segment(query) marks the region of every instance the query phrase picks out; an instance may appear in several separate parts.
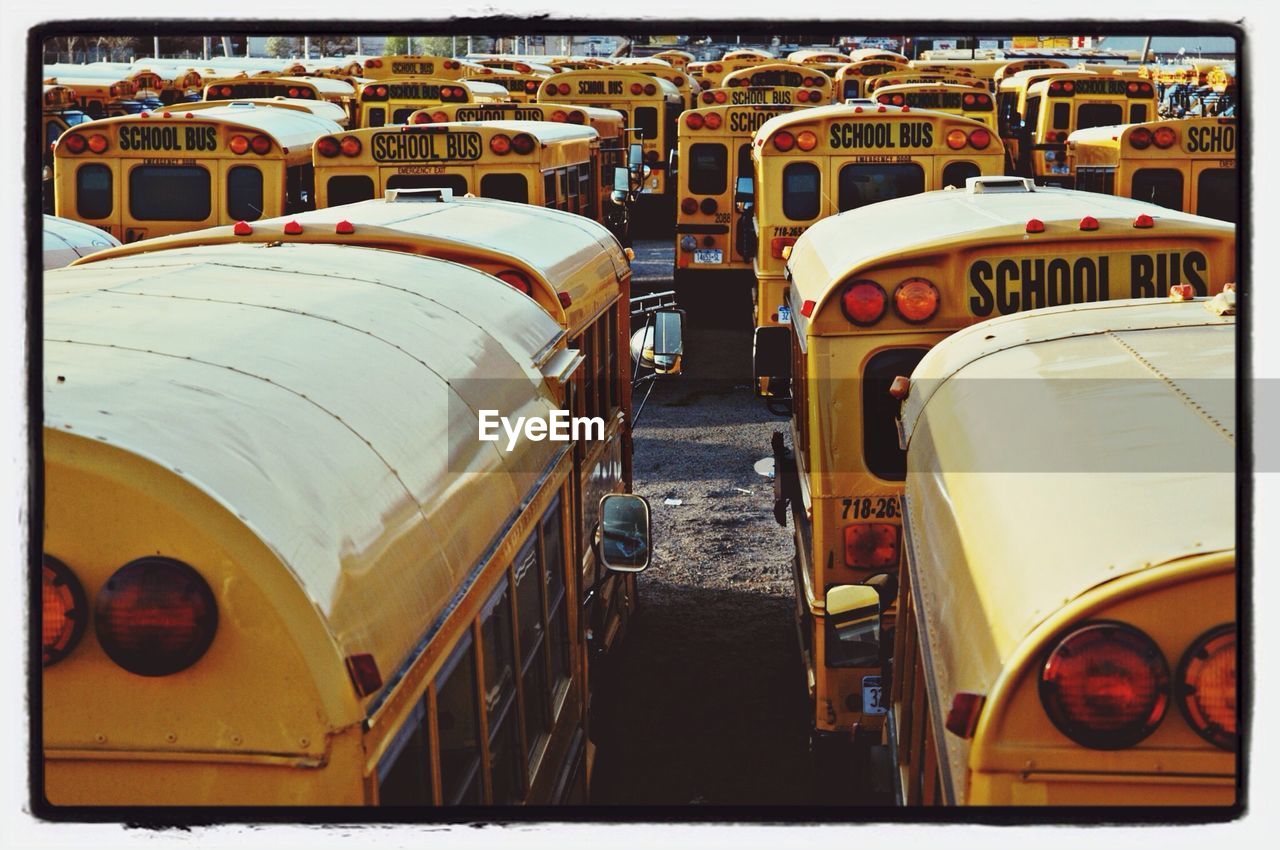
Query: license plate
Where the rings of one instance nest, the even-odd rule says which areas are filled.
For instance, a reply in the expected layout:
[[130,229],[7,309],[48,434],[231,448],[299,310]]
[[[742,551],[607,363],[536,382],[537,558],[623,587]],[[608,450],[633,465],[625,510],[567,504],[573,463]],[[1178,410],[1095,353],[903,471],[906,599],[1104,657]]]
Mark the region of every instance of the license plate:
[[700,250],[695,250],[693,260],[695,264],[719,264],[723,262],[723,251],[719,249],[704,249]]
[[790,309],[786,306],[780,306],[777,314],[779,323],[785,324],[790,322]]
[[864,676],[862,680],[862,696],[863,714],[870,715],[882,715],[887,713],[887,708],[882,701],[882,695],[881,676]]

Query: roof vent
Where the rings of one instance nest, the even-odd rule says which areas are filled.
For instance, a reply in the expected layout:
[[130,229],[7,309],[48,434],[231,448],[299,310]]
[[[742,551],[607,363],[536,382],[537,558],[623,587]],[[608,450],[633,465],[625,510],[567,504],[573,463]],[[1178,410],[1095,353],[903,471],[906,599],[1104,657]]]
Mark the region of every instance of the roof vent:
[[415,188],[411,189],[390,189],[385,192],[385,201],[389,203],[417,203],[448,202],[453,200],[453,190],[449,188]]
[[970,177],[966,181],[966,190],[971,194],[1018,193],[1028,193],[1036,191],[1034,181],[1029,178],[1000,176]]

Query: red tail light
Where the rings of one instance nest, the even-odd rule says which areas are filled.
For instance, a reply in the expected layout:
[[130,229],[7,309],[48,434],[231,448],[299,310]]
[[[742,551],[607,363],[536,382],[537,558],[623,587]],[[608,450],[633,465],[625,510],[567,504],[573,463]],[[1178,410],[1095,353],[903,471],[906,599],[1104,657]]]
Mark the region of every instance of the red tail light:
[[76,154],[82,153],[87,147],[87,142],[84,136],[77,133],[70,133],[62,138],[61,143],[69,153]]
[[526,155],[532,152],[536,145],[534,138],[530,135],[526,133],[520,133],[513,137],[511,143],[512,148],[516,154]]
[[809,98],[809,91],[801,89],[796,94],[796,100],[800,102],[808,102]]
[[568,123],[582,125],[585,123],[585,115],[581,112],[575,111],[568,114]]
[[233,90],[230,86],[223,86],[220,91],[220,92],[223,97],[231,97]]
[[388,94],[388,87],[380,85],[375,88],[375,92],[379,98],[380,97],[385,98]]
[[254,153],[261,155],[265,155],[271,151],[272,143],[269,137],[262,135],[255,135],[250,141],[250,146]]
[[841,296],[841,307],[847,319],[858,326],[869,326],[879,321],[885,313],[888,299],[882,287],[871,280],[852,281],[844,290]]
[[861,523],[845,526],[844,531],[844,559],[846,566],[861,568],[880,568],[897,566],[899,558],[899,526],[887,523]]
[[1177,132],[1171,127],[1163,126],[1156,129],[1153,134],[1153,141],[1156,147],[1162,149],[1167,149],[1173,146],[1177,140]]
[[972,131],[968,136],[968,141],[971,146],[979,150],[983,150],[990,144],[991,136],[988,130],[979,128]]
[[526,295],[532,296],[532,286],[527,276],[520,272],[515,270],[503,270],[495,274],[498,278]]
[[202,657],[211,645],[217,628],[218,614],[215,600],[207,582],[193,569],[184,563],[164,557],[145,557],[129,563],[115,572],[98,593],[94,615],[96,636],[104,651],[118,665],[138,675],[161,676],[173,674],[189,667]]
[[1060,640],[1044,662],[1040,677],[1039,691],[1042,704],[1051,721],[1065,735],[1083,746],[1095,749],[1119,749],[1132,746],[1147,737],[1161,722],[1168,706],[1170,677],[1167,664],[1159,649],[1149,637],[1133,627],[1117,623],[1094,623],[1077,629]]
[[632,95],[639,95],[643,93],[644,87],[641,83],[635,82],[630,87],[630,91]]
[[343,156],[350,157],[358,156],[362,150],[362,144],[359,138],[352,136],[346,136],[341,139],[339,147]]
[[692,198],[684,198],[681,202],[681,211],[687,215],[691,215],[697,212],[698,204],[696,200]]
[[738,87],[743,84],[742,80],[736,78],[732,79],[729,79],[724,82],[725,87]]
[[44,554],[42,574],[42,667],[48,667],[67,656],[78,643],[83,634],[89,619],[89,612],[84,591],[79,581],[69,568],[56,558]]
[[652,84],[645,84],[643,90],[645,95],[651,96],[656,94],[657,89],[656,85],[651,83]]
[[442,111],[436,111],[431,114],[431,120],[436,123],[446,123],[449,119],[448,115]]
[[773,135],[773,144],[776,149],[781,152],[787,152],[791,150],[795,147],[795,138],[793,134],[787,131],[779,131]]
[[953,150],[958,150],[964,147],[968,142],[969,138],[963,129],[958,128],[954,128],[947,133],[945,139],[947,146]]
[[341,150],[338,141],[329,135],[318,139],[315,143],[315,149],[322,156],[329,158],[337,156]]
[[695,111],[690,111],[685,118],[685,125],[690,129],[697,130],[702,128],[705,122],[703,116]]
[[503,134],[495,134],[490,141],[490,148],[493,153],[500,155],[505,155],[511,151],[511,138]]
[[417,111],[410,116],[410,123],[416,125],[427,124],[432,123],[432,119],[429,113],[422,111]]
[[700,97],[703,103],[710,104],[715,103],[715,93],[709,91],[705,91],[701,93]]
[[717,201],[714,198],[708,197],[702,200],[699,205],[700,211],[705,215],[712,215],[717,211],[718,207]]
[[928,280],[921,278],[909,278],[898,285],[894,292],[894,306],[897,313],[903,320],[913,323],[922,323],[933,317],[938,310],[940,297],[937,288]]
[[299,90],[295,87],[291,87],[287,89],[287,96],[291,98],[297,98],[299,95]]
[[711,130],[718,130],[722,125],[722,117],[718,114],[712,113],[705,116],[705,126]]
[[1153,135],[1150,130],[1144,127],[1137,127],[1129,135],[1129,144],[1136,149],[1141,150],[1148,148],[1153,142]]
[[242,135],[236,135],[231,137],[228,143],[229,150],[238,155],[246,154],[251,146],[248,138]]
[[87,143],[88,148],[91,152],[99,154],[103,153],[108,149],[109,145],[107,137],[101,134],[94,134],[88,138]]
[[1176,686],[1179,704],[1187,721],[1197,733],[1216,746],[1233,751],[1238,745],[1237,682],[1237,642],[1235,624],[1227,624],[1214,629],[1199,638],[1186,652],[1181,662]]
[[563,110],[555,110],[551,115],[551,120],[554,122],[560,122],[562,123],[567,121],[567,113]]
[[783,249],[794,245],[796,241],[796,237],[776,237],[771,240],[771,256],[775,259],[783,259]]
[[570,86],[566,83],[560,83],[559,86],[559,93],[562,95],[568,95],[570,92]]
[[802,151],[808,152],[814,150],[818,142],[818,137],[813,131],[806,130],[799,133],[796,137],[796,146]]
[[535,93],[539,85],[538,80],[527,80],[525,83],[525,89],[527,93]]
[[722,90],[714,92],[715,98],[715,102],[718,104],[723,104],[727,102],[728,98],[727,93]]

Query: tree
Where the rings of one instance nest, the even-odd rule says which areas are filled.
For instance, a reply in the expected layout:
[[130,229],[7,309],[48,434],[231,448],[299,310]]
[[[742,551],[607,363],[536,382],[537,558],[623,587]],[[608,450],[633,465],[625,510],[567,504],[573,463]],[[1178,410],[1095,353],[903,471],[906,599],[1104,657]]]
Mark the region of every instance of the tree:
[[384,55],[401,55],[410,53],[408,42],[408,38],[404,36],[388,36],[385,41],[383,49]]
[[274,58],[288,58],[300,52],[301,39],[279,36],[272,36],[266,40],[265,49],[267,56]]

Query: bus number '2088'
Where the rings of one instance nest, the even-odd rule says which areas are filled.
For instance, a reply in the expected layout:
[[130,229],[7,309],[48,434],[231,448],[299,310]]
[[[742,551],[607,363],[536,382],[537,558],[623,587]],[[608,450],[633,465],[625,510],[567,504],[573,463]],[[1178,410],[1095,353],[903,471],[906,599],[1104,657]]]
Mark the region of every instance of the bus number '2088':
[[897,518],[899,514],[896,497],[860,497],[842,500],[843,508],[842,519],[873,519]]

